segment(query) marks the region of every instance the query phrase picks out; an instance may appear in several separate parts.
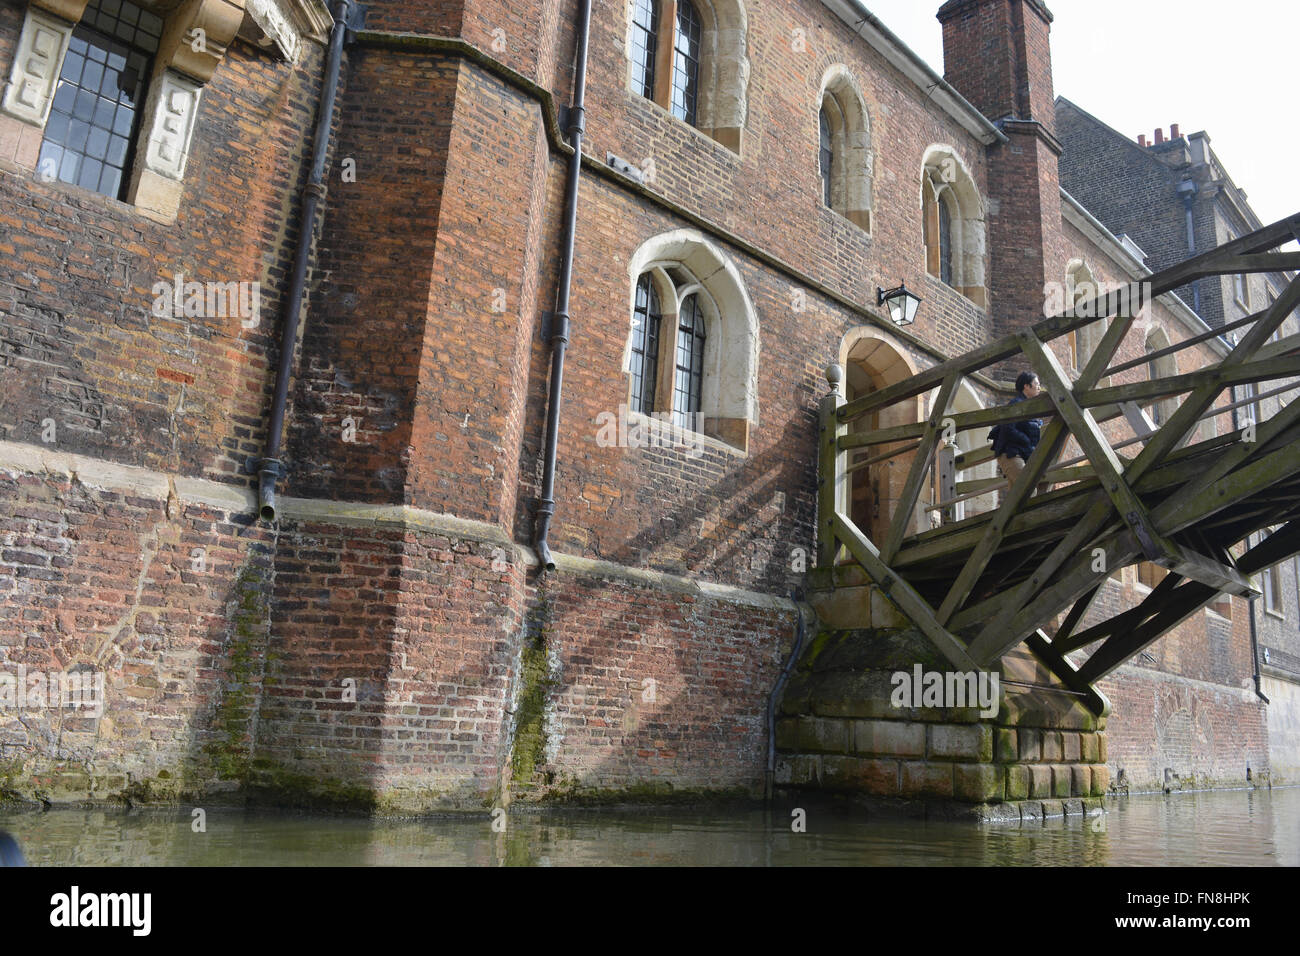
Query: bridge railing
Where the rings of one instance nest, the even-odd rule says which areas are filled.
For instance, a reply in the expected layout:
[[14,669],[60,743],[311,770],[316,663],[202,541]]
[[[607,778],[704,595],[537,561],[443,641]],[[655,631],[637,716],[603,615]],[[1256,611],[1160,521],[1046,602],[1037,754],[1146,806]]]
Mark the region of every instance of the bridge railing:
[[[1209,455],[1252,442],[1266,422],[1238,420],[1237,411],[1298,389],[1286,381],[1300,377],[1300,334],[1276,339],[1282,321],[1300,304],[1300,286],[1294,281],[1270,307],[1233,323],[1116,364],[1115,355],[1134,324],[1158,297],[1202,277],[1300,269],[1300,253],[1272,251],[1300,235],[1298,215],[1055,316],[880,390],[847,401],[842,392],[843,370],[832,365],[819,417],[818,561],[823,567],[849,560],[861,565],[887,596],[958,665],[986,664],[1023,640],[1046,641],[1039,628],[1067,608],[1075,618],[1079,599],[1097,593],[1096,575],[1075,574],[1082,548],[1100,551],[1109,570],[1143,559],[1160,564],[1182,579],[1244,594],[1253,588],[1223,546],[1208,546],[1209,556],[1186,546],[1188,523],[1169,522],[1167,510],[1154,514],[1153,495],[1195,478]],[[989,478],[963,481],[961,473],[995,459],[982,440],[964,454],[954,448],[958,434],[1029,418],[1044,419],[1041,441],[1015,483]],[[1015,359],[1039,375],[1041,395],[1016,404],[954,414],[948,407],[962,380]],[[901,458],[906,468],[891,520],[874,528],[874,539],[854,522],[848,499],[854,473]],[[1226,358],[1183,373],[1109,384],[1110,377],[1132,378],[1133,370],[1229,335]],[[1108,324],[1077,378],[1066,373],[1051,343],[1096,321]],[[934,391],[925,421],[851,432],[851,423]],[[992,512],[954,522],[956,505],[1000,488],[1002,501]],[[1300,424],[1300,402],[1268,421],[1271,443]],[[1198,436],[1200,422],[1229,414],[1234,420],[1225,435]],[[969,644],[953,635],[960,625],[976,625],[979,611],[992,617]],[[942,529],[914,528],[917,515],[945,515]],[[922,503],[922,491],[936,479],[939,494]],[[1041,483],[1057,489],[1030,499]],[[1254,395],[1258,383],[1283,383]],[[1244,399],[1234,393],[1238,387],[1252,390]],[[1234,468],[1248,460],[1233,452]]]

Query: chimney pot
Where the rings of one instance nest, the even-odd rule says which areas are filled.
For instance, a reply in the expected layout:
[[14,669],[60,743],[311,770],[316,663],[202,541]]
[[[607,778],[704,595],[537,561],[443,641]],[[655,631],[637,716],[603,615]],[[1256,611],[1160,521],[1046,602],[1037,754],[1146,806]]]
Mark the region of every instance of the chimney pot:
[[1180,139],[1181,137],[1179,124],[1171,124],[1171,139],[1173,140]]
[[1163,128],[1157,128],[1155,131],[1155,138],[1154,142],[1158,145],[1164,143],[1164,132]]
[[1147,147],[1147,138],[1145,133],[1139,135],[1138,142],[1141,147]]

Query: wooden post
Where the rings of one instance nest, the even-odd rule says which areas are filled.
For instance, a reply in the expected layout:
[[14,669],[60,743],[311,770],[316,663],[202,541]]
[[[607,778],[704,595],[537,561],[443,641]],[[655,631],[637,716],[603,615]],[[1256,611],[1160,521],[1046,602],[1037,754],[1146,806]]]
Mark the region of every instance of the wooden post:
[[[945,442],[939,451],[939,490],[940,502],[951,501],[958,497],[956,460],[959,450],[955,442]],[[957,508],[954,504],[942,509],[942,522],[946,524],[956,521]]]
[[847,433],[847,426],[840,421],[839,410],[846,402],[839,388],[843,379],[843,368],[836,363],[827,367],[825,375],[831,390],[822,400],[819,417],[818,495],[818,525],[817,530],[818,566],[828,568],[834,565],[838,548],[833,522],[835,513],[848,508],[848,477],[845,471],[846,453],[839,448],[839,439]]

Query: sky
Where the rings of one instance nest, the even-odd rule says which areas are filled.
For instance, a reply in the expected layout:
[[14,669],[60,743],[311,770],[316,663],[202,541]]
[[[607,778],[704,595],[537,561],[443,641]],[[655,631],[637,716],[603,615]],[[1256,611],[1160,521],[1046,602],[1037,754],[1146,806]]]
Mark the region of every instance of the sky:
[[[1055,95],[1064,96],[1131,139],[1145,132],[1150,142],[1156,128],[1179,124],[1183,135],[1204,130],[1227,172],[1265,225],[1300,211],[1300,192],[1295,183],[1296,158],[1300,157],[1300,124],[1295,121],[1294,93],[1297,83],[1295,40],[1300,24],[1300,4],[1293,0],[1234,0],[1230,4],[1195,0],[1045,0],[1055,18],[1051,32]],[[940,74],[944,74],[941,29],[935,15],[942,0],[863,0],[863,4]]]

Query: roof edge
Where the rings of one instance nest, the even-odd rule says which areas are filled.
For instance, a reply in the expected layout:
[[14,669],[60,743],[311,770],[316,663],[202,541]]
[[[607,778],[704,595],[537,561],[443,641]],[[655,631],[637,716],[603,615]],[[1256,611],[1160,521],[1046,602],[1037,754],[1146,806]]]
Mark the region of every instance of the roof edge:
[[[1060,189],[1063,218],[1093,240],[1136,280],[1142,279],[1154,274],[1150,269],[1133,257],[1114,234],[1064,189]],[[1158,297],[1160,301],[1172,310],[1196,334],[1213,331],[1209,325],[1178,296],[1170,292]],[[1230,349],[1219,334],[1206,341],[1223,356],[1229,355]]]
[[985,145],[1009,142],[1008,138],[985,116],[935,71],[858,0],[821,0],[822,4],[922,90],[963,127]]

